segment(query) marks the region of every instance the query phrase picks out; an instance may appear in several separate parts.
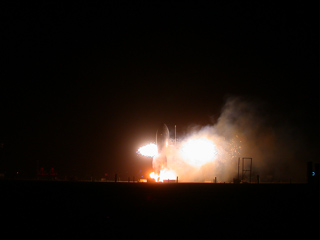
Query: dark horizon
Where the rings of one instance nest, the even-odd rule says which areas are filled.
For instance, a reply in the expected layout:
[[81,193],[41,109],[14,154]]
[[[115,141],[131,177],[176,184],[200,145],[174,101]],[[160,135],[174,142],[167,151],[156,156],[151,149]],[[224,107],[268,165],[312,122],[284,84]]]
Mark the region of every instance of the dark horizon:
[[178,136],[183,136],[192,125],[204,126],[217,123],[225,103],[231,97],[239,97],[250,102],[262,102],[266,107],[261,115],[272,119],[271,127],[286,126],[299,134],[293,136],[301,136],[298,161],[305,152],[306,161],[317,161],[319,126],[316,118],[319,51],[316,33],[318,18],[315,7],[302,2],[289,5],[274,3],[257,3],[247,4],[235,1],[228,3],[140,3],[120,2],[94,3],[84,1],[71,3],[43,3],[39,5],[22,2],[1,2],[3,52],[1,56],[1,104],[0,143],[2,143],[0,173],[13,174],[18,171],[29,176],[35,176],[37,166],[49,169],[53,166],[58,174],[94,175],[103,177],[104,173],[133,175],[151,168],[151,161],[136,155],[137,148],[146,142],[155,141],[156,126],[165,122],[171,132],[176,124]]

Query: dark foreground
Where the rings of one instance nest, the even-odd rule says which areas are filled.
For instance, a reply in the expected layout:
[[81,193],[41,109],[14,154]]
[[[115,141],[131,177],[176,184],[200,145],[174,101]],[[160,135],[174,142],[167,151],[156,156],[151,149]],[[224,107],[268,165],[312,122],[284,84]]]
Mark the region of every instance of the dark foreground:
[[0,181],[1,197],[1,206],[2,234],[9,233],[12,238],[31,236],[35,238],[77,238],[90,237],[87,239],[105,238],[168,239],[196,236],[197,239],[238,237],[243,238],[287,237],[301,234],[305,238],[319,232],[319,187],[302,184],[270,184],[250,185],[182,183],[176,184],[124,183],[59,182],[33,181]]

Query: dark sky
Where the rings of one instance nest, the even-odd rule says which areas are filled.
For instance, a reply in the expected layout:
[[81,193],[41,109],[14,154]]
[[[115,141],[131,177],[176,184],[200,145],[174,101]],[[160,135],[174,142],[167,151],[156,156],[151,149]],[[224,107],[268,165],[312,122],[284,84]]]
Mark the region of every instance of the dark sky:
[[156,130],[161,121],[166,123],[171,131],[176,123],[181,135],[190,124],[206,125],[216,121],[227,97],[235,95],[267,102],[273,114],[281,114],[290,122],[305,131],[308,140],[316,146],[319,128],[315,115],[318,109],[319,45],[316,7],[300,1],[282,5],[275,3],[246,3],[235,1],[224,3],[194,3],[190,1],[181,1],[167,4],[146,2],[132,3],[128,1],[75,1],[71,3],[48,1],[35,5],[24,2],[1,1],[1,126],[0,139],[3,144],[1,166],[6,173],[20,171],[30,174],[36,172],[37,162],[46,168],[53,167],[62,174],[78,173],[89,174],[113,173],[134,174],[141,169],[151,165],[151,161],[137,157],[135,152],[141,144],[154,140]]

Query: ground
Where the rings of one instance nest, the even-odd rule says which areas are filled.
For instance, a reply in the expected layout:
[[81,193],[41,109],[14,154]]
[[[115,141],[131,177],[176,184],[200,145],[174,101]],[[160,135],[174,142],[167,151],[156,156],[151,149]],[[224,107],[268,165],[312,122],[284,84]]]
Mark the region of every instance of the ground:
[[26,181],[0,181],[2,216],[5,222],[3,230],[15,236],[31,236],[42,238],[60,238],[70,237],[74,239],[88,236],[91,240],[99,237],[112,238],[126,238],[130,237],[142,239],[159,238],[165,239],[193,235],[201,238],[232,237],[242,237],[251,238],[280,235],[288,237],[297,234],[312,235],[315,231],[316,219],[319,213],[319,190],[318,186],[303,184],[247,184],[177,183],[103,183],[79,182]]

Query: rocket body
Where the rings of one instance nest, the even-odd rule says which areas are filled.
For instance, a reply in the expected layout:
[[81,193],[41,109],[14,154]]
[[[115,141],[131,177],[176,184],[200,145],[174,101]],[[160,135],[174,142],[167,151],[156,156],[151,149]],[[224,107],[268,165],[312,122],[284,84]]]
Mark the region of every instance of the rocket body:
[[156,174],[160,174],[160,170],[165,169],[167,166],[167,161],[166,150],[168,145],[169,137],[169,130],[165,123],[161,124],[156,133],[156,143],[158,151],[158,153],[153,159],[153,167]]

